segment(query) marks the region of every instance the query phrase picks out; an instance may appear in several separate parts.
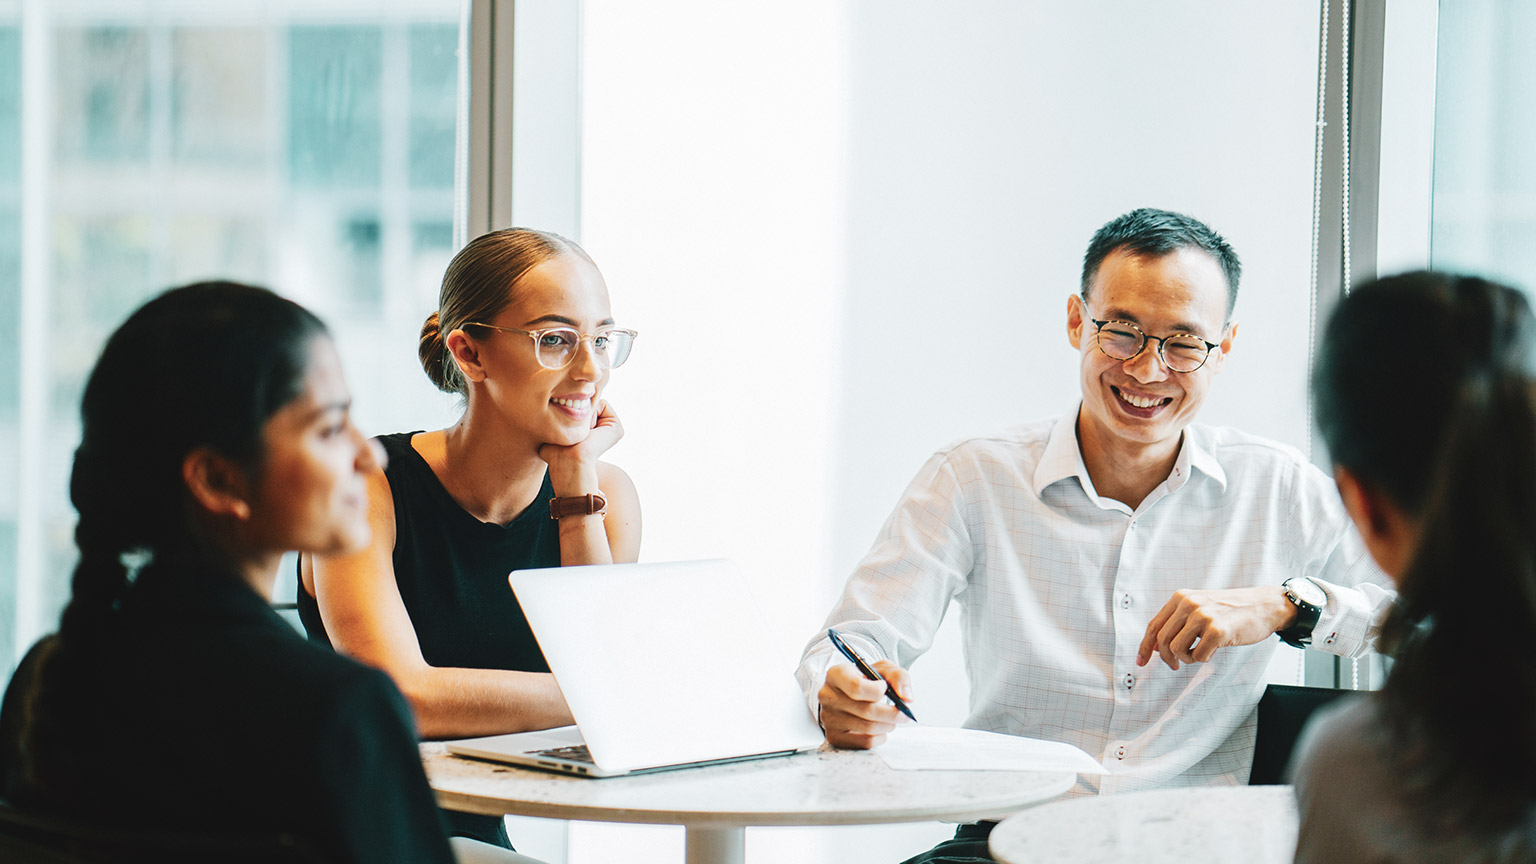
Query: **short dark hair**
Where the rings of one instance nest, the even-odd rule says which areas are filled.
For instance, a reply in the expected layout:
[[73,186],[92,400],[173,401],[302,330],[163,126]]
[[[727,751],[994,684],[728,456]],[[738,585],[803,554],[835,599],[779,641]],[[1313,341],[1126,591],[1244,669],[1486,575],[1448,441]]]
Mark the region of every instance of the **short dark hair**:
[[1114,252],[1123,249],[1135,255],[1161,257],[1182,248],[1198,249],[1212,255],[1222,270],[1228,286],[1226,313],[1229,318],[1236,304],[1241,274],[1241,262],[1227,240],[1204,223],[1187,215],[1153,208],[1140,208],[1122,215],[1103,225],[1094,235],[1085,253],[1081,278],[1081,296],[1088,301],[1092,284],[1104,259]]

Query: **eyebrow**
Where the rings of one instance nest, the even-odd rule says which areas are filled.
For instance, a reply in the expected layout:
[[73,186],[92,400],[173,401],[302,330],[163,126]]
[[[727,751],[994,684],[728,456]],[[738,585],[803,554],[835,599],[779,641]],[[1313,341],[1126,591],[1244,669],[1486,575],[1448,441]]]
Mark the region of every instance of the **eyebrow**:
[[[527,327],[542,323],[557,323],[575,328],[579,328],[579,322],[566,316],[551,314],[547,314],[525,322],[524,326]],[[614,319],[610,317],[598,322],[598,327],[611,326],[615,323]]]
[[[1124,321],[1141,326],[1141,321],[1134,315],[1122,309],[1111,308],[1105,311],[1106,320],[1117,320]],[[1185,321],[1174,322],[1171,328],[1171,332],[1193,335],[1201,335],[1203,331],[1199,326]]]
[[312,422],[333,411],[349,412],[352,403],[350,399],[346,399],[318,405],[307,412],[304,418],[304,422]]

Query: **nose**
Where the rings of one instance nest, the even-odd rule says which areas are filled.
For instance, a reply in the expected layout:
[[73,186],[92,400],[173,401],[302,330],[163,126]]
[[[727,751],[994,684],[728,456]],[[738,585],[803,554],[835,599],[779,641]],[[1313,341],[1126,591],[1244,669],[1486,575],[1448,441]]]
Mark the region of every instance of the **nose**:
[[388,459],[386,453],[379,442],[365,436],[356,426],[349,423],[351,427],[351,433],[358,447],[355,463],[355,469],[360,473],[368,473],[374,470],[381,470],[387,465]]
[[1123,362],[1123,369],[1140,383],[1152,383],[1166,380],[1170,375],[1159,351],[1160,344],[1148,338],[1139,354]]
[[578,345],[569,367],[571,373],[577,380],[588,381],[597,380],[602,374],[603,368],[598,360],[594,337],[584,337],[578,340]]

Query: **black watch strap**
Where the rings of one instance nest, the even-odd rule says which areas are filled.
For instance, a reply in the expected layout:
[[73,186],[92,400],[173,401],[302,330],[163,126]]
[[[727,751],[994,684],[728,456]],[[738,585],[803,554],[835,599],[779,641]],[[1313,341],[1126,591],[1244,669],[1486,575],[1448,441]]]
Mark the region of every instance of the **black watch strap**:
[[[1278,637],[1287,644],[1300,648],[1305,648],[1311,645],[1313,632],[1321,616],[1322,606],[1308,600],[1303,594],[1315,596],[1326,596],[1317,584],[1304,577],[1294,577],[1282,583],[1288,599],[1297,610],[1296,621],[1290,626],[1277,632]],[[1293,584],[1298,582],[1306,583],[1300,586]]]

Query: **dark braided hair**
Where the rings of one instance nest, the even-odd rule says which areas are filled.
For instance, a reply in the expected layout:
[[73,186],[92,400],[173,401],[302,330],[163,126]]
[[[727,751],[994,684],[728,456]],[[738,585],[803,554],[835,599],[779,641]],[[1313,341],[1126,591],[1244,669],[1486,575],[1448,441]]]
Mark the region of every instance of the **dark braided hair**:
[[1380,645],[1397,660],[1383,689],[1394,761],[1407,788],[1448,832],[1481,831],[1507,825],[1536,799],[1536,665],[1528,649],[1536,621],[1536,316],[1518,290],[1478,278],[1419,271],[1361,286],[1341,302],[1329,323],[1314,373],[1318,423],[1335,464],[1345,467],[1423,525],[1415,553],[1399,579],[1399,595],[1383,626]]
[[[67,759],[67,753],[36,736],[60,739],[65,728],[89,722],[90,706],[65,704],[72,698],[47,686],[47,680],[89,680],[116,627],[115,611],[134,586],[134,573],[142,568],[140,582],[152,578],[238,578],[215,538],[199,536],[181,469],[186,454],[206,446],[253,472],[262,469],[263,429],[268,419],[301,392],[312,341],[327,332],[318,318],[300,306],[265,289],[228,282],[204,282],[170,290],[142,305],[111,335],[89,377],[82,402],[82,440],[76,452],[70,480],[70,497],[79,514],[75,534],[79,555],[71,590],[34,704],[40,707],[23,738],[40,761]],[[50,777],[80,776],[72,770],[50,771],[48,765],[32,765],[31,776],[46,784]]]
[[109,339],[87,382],[82,405],[82,441],[76,452],[70,485],[71,499],[79,514],[75,537],[81,558],[74,574],[71,600],[61,619],[60,636],[64,642],[88,636],[110,612],[126,586],[129,572],[123,555],[142,551],[152,563],[185,556],[218,565],[205,540],[189,530],[181,462],[195,448],[208,447],[253,470],[260,467],[265,421],[300,393],[312,338],[326,332],[320,320],[300,306],[265,289],[228,282],[204,282],[167,291],[139,308]]

